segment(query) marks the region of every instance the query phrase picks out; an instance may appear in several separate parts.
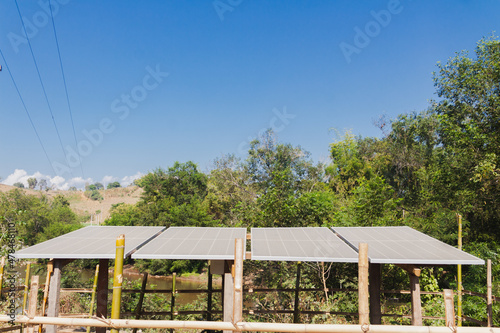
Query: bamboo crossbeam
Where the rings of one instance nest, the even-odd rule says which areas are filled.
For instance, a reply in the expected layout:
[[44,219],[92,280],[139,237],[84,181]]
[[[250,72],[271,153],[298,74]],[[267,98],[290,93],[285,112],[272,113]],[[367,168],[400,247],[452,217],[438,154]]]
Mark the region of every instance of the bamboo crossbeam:
[[6,327],[0,328],[0,332],[8,332],[20,330],[23,327],[21,326],[8,326],[10,327]]
[[487,327],[488,323],[486,322],[481,321],[467,316],[466,315],[462,315],[462,317],[464,320],[469,321],[476,324],[483,326],[483,327]]
[[[367,331],[371,333],[394,333],[398,332],[411,333],[449,333],[451,328],[443,326],[411,326],[389,325],[363,325],[301,324],[265,323],[257,322],[241,322],[235,325],[231,323],[227,322],[187,321],[151,320],[104,319],[95,318],[89,319],[46,317],[34,317],[30,319],[26,316],[16,316],[16,323],[33,324],[40,324],[74,326],[108,327],[117,329],[124,328],[132,328],[136,327],[142,329],[151,328],[166,329],[164,328],[183,329],[197,329],[237,331],[278,332],[341,333],[361,333]],[[455,333],[500,333],[500,328],[456,327]],[[0,322],[8,322],[11,317],[4,315],[0,315]]]

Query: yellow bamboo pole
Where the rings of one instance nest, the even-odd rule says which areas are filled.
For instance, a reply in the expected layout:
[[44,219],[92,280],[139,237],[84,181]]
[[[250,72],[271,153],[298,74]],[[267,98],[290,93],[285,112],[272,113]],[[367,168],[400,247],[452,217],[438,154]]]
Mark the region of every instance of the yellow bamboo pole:
[[488,259],[487,262],[487,326],[492,328],[493,324],[492,301],[492,265],[491,259]]
[[[89,318],[92,318],[96,292],[97,288],[97,284],[99,272],[99,263],[96,267],[94,281],[93,286],[92,295],[89,313]],[[87,326],[87,333],[90,333],[90,326]]]
[[2,289],[3,281],[4,271],[5,261],[5,257],[2,256],[0,264],[0,300],[2,297]]
[[[111,315],[111,319],[119,319],[120,315],[121,297],[122,286],[123,278],[123,265],[124,257],[125,239],[125,235],[123,234],[116,239],[116,246],[115,265],[114,270],[113,289],[112,304]],[[111,329],[111,333],[119,333],[116,328]]]
[[30,263],[28,263],[26,269],[26,275],[24,289],[24,294],[22,311],[23,315],[25,313],[27,301],[29,285],[30,269]]
[[[458,265],[457,266],[457,280],[458,284],[457,291],[458,296],[457,301],[457,312],[458,326],[462,326],[462,293],[463,289],[462,284],[462,265],[460,264]],[[462,251],[462,216],[459,214],[457,214],[458,226],[458,249]]]
[[[47,272],[45,285],[44,290],[44,294],[42,302],[42,311],[40,315],[45,316],[49,290],[50,281],[51,275],[53,271],[53,262],[52,260],[48,262],[47,267]],[[39,325],[39,330],[38,328],[39,333],[43,333],[43,325]]]

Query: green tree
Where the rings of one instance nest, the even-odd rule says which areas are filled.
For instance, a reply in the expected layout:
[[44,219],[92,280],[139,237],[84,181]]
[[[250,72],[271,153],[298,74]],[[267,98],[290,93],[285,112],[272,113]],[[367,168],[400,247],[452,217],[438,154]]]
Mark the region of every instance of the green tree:
[[25,188],[24,184],[20,182],[17,182],[13,184],[14,187],[23,188]]
[[27,179],[28,185],[30,189],[35,189],[35,188],[37,184],[37,179],[33,177],[31,177]]
[[117,181],[110,183],[107,185],[107,189],[117,188],[121,187],[121,184]]

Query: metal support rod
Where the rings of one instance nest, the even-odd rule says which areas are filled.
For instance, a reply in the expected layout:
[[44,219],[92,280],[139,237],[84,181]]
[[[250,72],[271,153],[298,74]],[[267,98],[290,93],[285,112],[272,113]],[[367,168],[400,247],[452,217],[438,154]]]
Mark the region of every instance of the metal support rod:
[[487,262],[487,321],[488,327],[492,327],[493,325],[492,301],[492,264],[491,259],[488,259]]
[[[462,280],[462,265],[458,263],[457,268],[457,285],[458,283],[457,290],[457,297],[458,295],[457,304],[458,326],[462,326],[462,293],[463,289]],[[462,216],[459,214],[457,214],[458,230],[458,249],[462,251]]]
[[293,322],[295,323],[299,323],[300,321],[300,315],[299,300],[300,288],[301,268],[301,264],[300,260],[297,264],[297,273],[295,289],[294,311]]
[[[116,246],[115,263],[114,270],[113,287],[112,304],[111,315],[111,319],[120,319],[121,295],[123,279],[123,265],[124,257],[125,239],[125,235],[123,234],[116,239]],[[113,328],[110,333],[118,333],[118,330]]]
[[[138,304],[136,310],[136,318],[137,320],[140,319],[141,315],[143,302],[146,288],[147,287],[148,273],[146,272],[143,277],[141,288],[141,292],[139,298]],[[137,332],[137,328],[133,328],[133,333],[135,333]]]

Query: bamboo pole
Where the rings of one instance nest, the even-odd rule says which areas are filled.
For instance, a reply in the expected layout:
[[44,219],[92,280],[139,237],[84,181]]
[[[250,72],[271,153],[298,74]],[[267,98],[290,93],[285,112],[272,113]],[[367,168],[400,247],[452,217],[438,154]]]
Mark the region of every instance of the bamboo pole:
[[444,289],[443,293],[444,297],[445,309],[445,320],[446,326],[450,328],[454,328],[456,326],[455,322],[454,299],[453,290],[449,289]]
[[368,271],[369,267],[368,262],[368,243],[360,243],[359,246],[358,274],[358,301],[359,323],[361,325],[369,325],[369,296],[368,275]]
[[26,269],[26,274],[24,288],[24,296],[23,300],[22,313],[25,313],[27,302],[29,286],[30,271],[31,263],[28,263]]
[[[89,318],[91,318],[93,314],[93,310],[95,299],[96,292],[97,288],[97,284],[99,272],[99,263],[96,267],[95,273],[91,300],[89,314]],[[91,326],[87,326],[86,332],[89,333],[90,333]]]
[[487,326],[492,328],[493,324],[492,301],[492,264],[491,259],[488,259],[487,262]]
[[[116,245],[115,264],[114,268],[113,291],[112,302],[111,319],[119,319],[120,315],[121,298],[121,294],[123,279],[123,265],[124,257],[125,239],[125,235],[121,234],[116,240]],[[118,333],[118,330],[113,328],[110,333]]]
[[[29,296],[29,306],[27,314],[28,314],[28,317],[34,317],[36,314],[37,300],[39,284],[39,276],[33,276],[31,280],[31,286]],[[34,333],[34,326],[29,324],[28,324],[27,328],[27,332],[30,333]]]
[[[132,328],[136,327],[141,329],[152,328],[164,329],[171,328],[182,329],[244,331],[273,332],[294,332],[325,333],[329,332],[334,333],[360,333],[367,332],[366,326],[359,325],[323,324],[295,324],[273,323],[249,322],[241,322],[235,325],[231,323],[227,322],[187,321],[143,320],[120,319],[80,318],[40,317],[29,318],[26,316],[17,316],[15,322],[20,323],[41,324],[73,326],[112,327],[119,329],[120,328]],[[369,325],[369,333],[395,333],[399,332],[410,333],[450,333],[450,328],[443,326],[428,326],[424,327],[414,326],[388,325]],[[500,328],[462,327],[457,327],[454,332],[459,333],[500,333]],[[6,315],[0,315],[0,322],[8,322],[11,318]]]
[[[47,272],[44,290],[44,293],[42,303],[42,310],[41,315],[45,317],[46,312],[46,308],[48,297],[50,280],[53,269],[53,261],[49,261],[47,264]],[[39,325],[39,330],[38,328],[39,333],[43,333],[43,325]]]
[[[137,321],[139,319],[140,319],[145,292],[145,291],[147,284],[148,277],[148,273],[146,272],[143,277],[141,288],[141,291],[137,307],[135,313]],[[134,328],[133,333],[135,333],[137,332],[137,328]]]
[[0,299],[2,299],[2,294],[3,278],[4,274],[5,258],[3,255],[0,262]]
[[[458,326],[462,326],[462,292],[463,288],[462,283],[462,265],[460,264],[458,265],[457,266],[457,282],[458,284],[457,289],[458,287],[457,295],[458,293],[457,306]],[[462,216],[459,214],[457,214],[458,228],[458,249],[462,251]]]
[[[171,308],[170,317],[172,321],[174,319],[174,315],[175,309],[174,311],[175,306],[176,290],[176,272],[173,272],[172,275],[172,284],[171,303]],[[173,332],[173,328],[169,331],[172,333]]]
[[297,273],[295,289],[294,311],[293,321],[294,323],[298,323],[300,322],[300,318],[299,297],[300,288],[301,268],[301,264],[300,260],[297,264]]
[[234,276],[234,284],[233,307],[233,323],[235,324],[242,321],[243,301],[243,261],[245,254],[244,243],[242,238],[236,238],[235,241],[235,253]]

